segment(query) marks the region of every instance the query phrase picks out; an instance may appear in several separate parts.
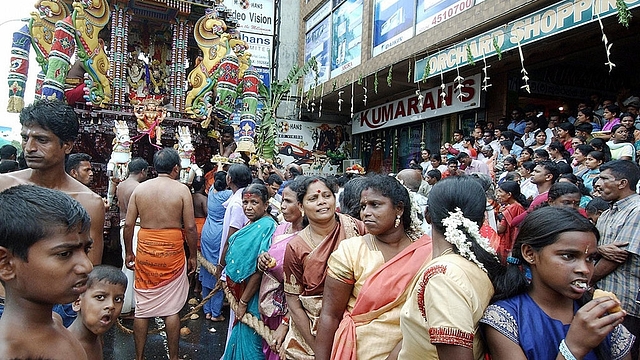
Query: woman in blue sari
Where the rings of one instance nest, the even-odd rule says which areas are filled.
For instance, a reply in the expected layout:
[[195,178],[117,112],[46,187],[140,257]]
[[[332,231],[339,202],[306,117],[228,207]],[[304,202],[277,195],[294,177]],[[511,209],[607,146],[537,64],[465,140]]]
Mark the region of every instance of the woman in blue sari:
[[[206,260],[213,264],[218,264],[219,260],[222,230],[223,221],[225,213],[225,208],[222,204],[232,195],[232,190],[226,190],[227,186],[226,181],[226,172],[220,171],[215,174],[215,182],[209,192],[207,205],[208,211],[207,217],[202,230],[201,239],[201,250],[202,254]],[[225,319],[221,313],[223,302],[223,292],[219,291],[205,304],[203,309],[206,319],[214,321],[224,321]],[[216,284],[216,278],[203,267],[201,267],[199,278],[202,284],[202,296],[205,297],[210,293]]]
[[243,190],[242,197],[243,210],[249,221],[247,225],[233,234],[228,240],[228,246],[225,259],[228,286],[238,303],[238,307],[235,313],[237,321],[234,325],[225,350],[224,359],[251,360],[264,359],[264,354],[262,350],[262,338],[251,328],[239,321],[247,312],[259,318],[259,289],[261,282],[262,273],[257,270],[257,262],[259,254],[267,251],[270,247],[272,236],[276,228],[277,224],[267,211],[268,205],[268,192],[266,186],[259,184],[251,184]]

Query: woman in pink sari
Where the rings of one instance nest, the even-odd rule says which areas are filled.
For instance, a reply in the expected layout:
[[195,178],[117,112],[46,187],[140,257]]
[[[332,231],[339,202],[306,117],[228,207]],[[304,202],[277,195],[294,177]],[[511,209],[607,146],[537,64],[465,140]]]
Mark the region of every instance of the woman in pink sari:
[[258,269],[264,272],[261,283],[259,308],[263,321],[270,329],[275,331],[274,336],[274,343],[270,344],[263,340],[263,350],[266,360],[278,360],[284,357],[283,351],[281,356],[282,344],[289,328],[289,316],[284,291],[284,275],[283,266],[285,250],[290,240],[303,228],[302,221],[302,214],[297,199],[296,188],[297,182],[288,182],[282,193],[281,212],[285,221],[277,227],[273,235],[270,250],[260,255],[258,262]]
[[397,357],[401,345],[400,310],[423,268],[431,258],[431,238],[422,235],[417,215],[418,209],[413,209],[409,192],[395,178],[383,175],[377,175],[366,179],[366,184],[360,198],[361,211],[360,215],[369,234],[344,240],[329,258],[327,276],[325,283],[325,295],[320,315],[316,345],[316,360],[327,360],[331,359],[350,360],[362,359],[381,360]]

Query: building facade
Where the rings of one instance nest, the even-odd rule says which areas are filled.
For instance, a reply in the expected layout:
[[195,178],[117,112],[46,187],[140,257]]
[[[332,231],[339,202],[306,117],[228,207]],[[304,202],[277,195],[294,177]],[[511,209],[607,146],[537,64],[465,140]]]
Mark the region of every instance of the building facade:
[[[625,28],[624,11],[617,9],[615,0],[526,1],[522,0],[370,0],[303,0],[300,5],[301,17],[299,32],[298,60],[300,64],[314,56],[318,63],[318,76],[308,75],[300,92],[302,114],[315,121],[331,115],[352,126],[353,157],[361,159],[368,170],[392,172],[402,168],[424,148],[436,151],[443,142],[450,140],[453,129],[462,128],[470,133],[477,122],[497,122],[515,109],[531,104],[545,109],[545,116],[558,111],[568,117],[575,116],[576,106],[594,96],[616,98],[622,89],[636,90],[640,83],[639,60],[631,54],[640,46],[638,18],[640,0],[625,0],[627,10],[634,17]],[[313,113],[307,103],[322,104],[322,113],[315,107]]]

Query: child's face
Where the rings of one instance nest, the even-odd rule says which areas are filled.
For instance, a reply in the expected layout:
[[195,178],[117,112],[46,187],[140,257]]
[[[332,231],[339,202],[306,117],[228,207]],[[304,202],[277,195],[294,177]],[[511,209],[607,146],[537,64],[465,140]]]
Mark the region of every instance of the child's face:
[[537,291],[555,297],[560,296],[573,299],[579,299],[584,293],[593,273],[597,252],[596,236],[590,232],[567,231],[559,235],[555,243],[546,246],[538,251],[523,247],[523,255],[532,268],[533,286]]
[[112,284],[104,280],[94,282],[87,290],[74,304],[74,309],[79,308],[84,326],[90,331],[96,335],[102,335],[114,324],[121,312],[123,306],[125,287],[117,284]]
[[92,264],[87,255],[92,243],[89,236],[89,232],[78,233],[76,229],[67,234],[66,229],[58,228],[55,234],[37,242],[29,248],[28,257],[26,262],[15,256],[13,257],[14,265],[14,275],[12,287],[17,295],[25,299],[36,303],[47,304],[63,304],[72,302],[86,290],[87,277],[92,268]]

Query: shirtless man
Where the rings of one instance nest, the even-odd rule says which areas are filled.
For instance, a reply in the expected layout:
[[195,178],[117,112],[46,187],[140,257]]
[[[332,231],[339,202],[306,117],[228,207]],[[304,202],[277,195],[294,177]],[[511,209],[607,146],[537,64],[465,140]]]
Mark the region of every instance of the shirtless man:
[[[149,165],[147,161],[140,157],[136,157],[129,162],[128,167],[128,178],[118,184],[116,191],[120,213],[120,219],[122,246],[122,255],[123,259],[126,257],[123,232],[127,212],[127,208],[132,192],[139,184],[147,179],[148,169]],[[123,314],[128,314],[133,310],[135,305],[133,293],[133,288],[134,276],[133,271],[129,270],[125,265],[122,269],[128,280],[122,311]],[[140,226],[136,226],[134,230],[133,245],[133,250],[135,255],[135,248],[137,244],[137,231]]]
[[[149,318],[163,317],[165,322],[170,360],[178,360],[178,352],[180,324],[179,312],[186,302],[189,288],[187,276],[196,270],[196,241],[197,237],[191,193],[188,187],[176,180],[180,173],[180,158],[176,150],[168,147],[157,152],[154,157],[154,167],[158,173],[158,177],[140,184],[133,191],[128,205],[124,231],[126,255],[125,263],[130,270],[135,270],[135,278],[134,287],[136,302],[134,325],[134,336],[136,359],[142,360],[147,336]],[[132,246],[134,227],[139,216],[140,228],[138,235],[137,256],[133,252]],[[190,255],[186,264],[183,240],[182,229],[183,223]]]
[[[103,228],[105,211],[101,197],[70,176],[65,171],[65,156],[71,152],[75,140],[78,134],[79,126],[77,115],[71,107],[59,101],[41,100],[24,108],[20,115],[22,146],[28,168],[23,170],[0,175],[0,191],[21,184],[30,184],[61,191],[72,197],[84,207],[92,220],[90,234],[93,244],[88,254],[89,258],[94,265],[101,263],[103,248]],[[0,298],[5,296],[4,288],[0,285]]]
[[68,156],[66,160],[65,166],[65,170],[70,176],[79,181],[84,185],[88,187],[93,181],[93,172],[91,166],[91,156],[85,153],[75,153]]
[[222,130],[221,134],[220,143],[220,155],[227,158],[236,151],[237,145],[234,140],[234,128],[231,126],[225,126]]

